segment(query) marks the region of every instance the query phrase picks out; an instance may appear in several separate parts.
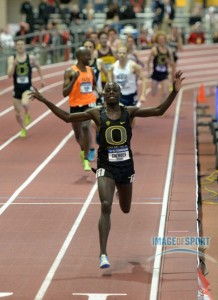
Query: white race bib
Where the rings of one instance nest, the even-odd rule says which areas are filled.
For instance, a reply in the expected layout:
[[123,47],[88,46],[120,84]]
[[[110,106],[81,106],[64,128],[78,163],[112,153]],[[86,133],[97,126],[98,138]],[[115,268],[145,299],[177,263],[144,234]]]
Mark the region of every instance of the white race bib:
[[165,65],[157,65],[156,67],[156,71],[161,72],[166,72],[167,70],[167,69]]
[[122,148],[109,149],[108,152],[108,160],[111,162],[115,162],[122,161],[130,159],[129,155],[129,151],[127,147],[120,147]]
[[22,84],[28,84],[29,83],[29,79],[28,76],[18,76],[17,79],[17,83]]
[[85,82],[81,83],[80,88],[80,92],[82,93],[86,93],[84,94],[88,93],[91,93],[92,91],[92,86],[91,82]]

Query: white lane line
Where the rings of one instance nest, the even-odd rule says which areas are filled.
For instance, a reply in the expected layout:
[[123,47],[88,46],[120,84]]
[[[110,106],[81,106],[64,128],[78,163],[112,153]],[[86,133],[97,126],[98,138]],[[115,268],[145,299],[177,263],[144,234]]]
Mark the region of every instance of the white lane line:
[[2,215],[5,210],[10,206],[17,197],[35,178],[45,167],[58,153],[64,146],[68,141],[74,134],[74,133],[72,130],[59,144],[45,160],[38,166],[35,170],[26,180],[13,194],[8,200],[0,209],[0,215]]
[[1,117],[13,110],[13,106],[10,106],[10,107],[1,112],[0,113],[0,117]]
[[[29,129],[39,122],[48,115],[52,113],[50,112],[52,111],[48,110],[46,112],[42,114],[36,119],[29,124],[26,128]],[[0,146],[0,151],[1,151],[7,146],[15,140],[16,138],[20,137],[19,133],[17,133]],[[52,84],[44,88],[44,91],[53,87],[55,87],[61,84],[61,82],[57,82],[57,83]],[[64,98],[59,102],[55,105],[60,106],[66,102],[68,98]]]
[[34,300],[39,300],[43,299],[44,296],[54,276],[56,271],[60,264],[77,230],[86,212],[97,189],[97,183],[95,183],[90,192],[82,208],[67,237],[57,256],[54,261],[53,264],[47,274]]
[[0,298],[7,297],[13,295],[13,293],[10,293],[0,292]]

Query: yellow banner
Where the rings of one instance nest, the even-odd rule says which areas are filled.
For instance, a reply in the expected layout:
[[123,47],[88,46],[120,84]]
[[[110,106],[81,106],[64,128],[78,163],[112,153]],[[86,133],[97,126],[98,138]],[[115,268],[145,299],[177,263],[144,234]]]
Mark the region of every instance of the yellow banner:
[[[189,2],[193,0],[176,0],[176,6],[180,7],[184,7],[189,3],[191,3]],[[212,6],[218,6],[218,0],[207,0],[206,3],[206,5],[207,7]],[[195,3],[203,4],[203,0],[194,0],[194,4]]]
[[176,6],[179,7],[186,7],[187,3],[187,0],[176,0]]
[[207,3],[207,7],[210,6],[218,6],[218,0],[208,0]]

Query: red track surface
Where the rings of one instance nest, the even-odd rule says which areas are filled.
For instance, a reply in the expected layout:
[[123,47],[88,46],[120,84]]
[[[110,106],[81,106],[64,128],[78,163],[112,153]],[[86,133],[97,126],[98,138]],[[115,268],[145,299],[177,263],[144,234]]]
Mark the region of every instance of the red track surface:
[[[35,101],[31,105],[32,122],[29,127],[27,139],[21,139],[18,135],[19,128],[15,120],[14,113],[11,109],[11,80],[2,78],[0,82],[0,164],[1,168],[0,187],[0,243],[1,247],[0,264],[0,297],[17,300],[60,300],[81,299],[102,300],[107,298],[106,294],[111,294],[108,299],[142,300],[149,299],[153,272],[153,260],[147,261],[149,257],[154,256],[156,249],[152,246],[151,239],[158,235],[171,141],[176,106],[175,102],[163,118],[138,119],[133,135],[132,146],[135,159],[136,180],[134,186],[132,209],[129,215],[122,214],[115,198],[112,213],[112,227],[109,239],[108,252],[112,268],[103,271],[98,268],[99,247],[97,226],[100,209],[94,174],[83,172],[79,158],[79,150],[69,124],[65,124],[50,113],[45,106]],[[196,187],[194,133],[193,108],[193,90],[184,92],[178,126],[171,198],[167,219],[166,234],[181,236],[184,228],[189,230],[189,235],[196,235]],[[197,299],[196,258],[182,255],[175,258],[166,257],[163,261],[159,290],[159,299]],[[217,53],[217,47],[202,48],[205,54],[209,50],[210,56],[207,62],[207,55],[198,70],[202,57],[197,58],[196,50],[187,48],[181,55],[180,66],[187,78],[185,83],[199,83],[203,79],[207,81],[215,80],[217,67],[211,55]],[[57,104],[62,98],[63,71],[69,63],[45,68],[43,73],[47,75],[46,86],[43,90],[46,97]],[[214,68],[206,80],[204,61],[210,64],[210,58]],[[158,101],[148,96],[148,100],[144,105],[157,105]],[[61,107],[68,110],[67,100]],[[190,196],[189,203],[183,200]],[[39,80],[34,83],[39,88]],[[55,71],[60,73],[52,76]],[[143,58],[147,57],[145,51]]]

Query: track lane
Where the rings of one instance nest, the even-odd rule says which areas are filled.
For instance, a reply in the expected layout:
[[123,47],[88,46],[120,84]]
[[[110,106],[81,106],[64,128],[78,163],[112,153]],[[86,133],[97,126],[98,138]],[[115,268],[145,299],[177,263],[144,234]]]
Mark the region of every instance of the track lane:
[[[126,273],[131,275],[125,275],[130,279],[135,275],[135,271],[139,269],[146,273],[148,271],[143,271],[143,268],[146,268],[145,261],[147,254],[152,255],[151,245],[147,244],[145,248],[140,246],[140,242],[146,245],[147,233],[148,228],[151,236],[155,233],[153,230],[157,229],[154,225],[154,219],[157,225],[159,218],[156,213],[160,211],[160,207],[155,204],[154,208],[151,204],[148,209],[146,205],[133,204],[133,208],[131,217],[126,218],[121,214],[117,205],[114,206],[113,227],[117,229],[112,234],[110,239],[111,259],[114,265],[116,265],[118,260],[118,266],[111,270],[112,273]],[[80,162],[78,160],[78,155],[74,155],[72,154],[73,150],[71,143],[69,145],[63,149],[63,157],[60,153],[61,157],[57,156],[37,178],[19,195],[19,199],[15,199],[15,203],[26,200],[28,203],[28,197],[30,196],[34,198],[40,195],[40,201],[43,201],[43,197],[50,195],[55,195],[56,198],[60,197],[59,203],[63,198],[70,197],[81,198],[85,199],[85,195],[90,188],[91,183],[87,182],[87,178],[84,178],[84,174],[81,170]],[[135,130],[135,134],[141,134],[145,132],[145,136],[140,143],[132,142],[138,146],[132,151],[136,152],[136,169],[142,165],[142,154],[147,140],[149,140],[150,149],[147,144],[146,146],[148,153],[145,161],[144,172],[136,181],[134,192],[134,200],[140,203],[144,201],[145,198],[152,202],[152,199],[156,199],[160,202],[161,193],[158,189],[159,187],[163,188],[163,182],[161,178],[164,178],[166,157],[163,156],[161,146],[158,150],[155,143],[150,143],[150,136],[151,132],[148,125],[148,131],[143,128],[145,122],[149,124],[151,122],[150,127],[152,128],[157,121],[153,117],[149,120],[139,120],[137,123],[137,127]],[[96,271],[100,274],[98,268],[98,250],[97,217],[93,218],[93,215],[99,215],[99,204],[91,206],[85,219],[85,225],[88,221],[88,228],[92,228],[93,228],[91,236],[95,235],[95,241],[89,238],[88,247],[83,246],[88,252],[93,248],[93,257],[91,258],[87,253],[84,257],[82,252],[81,254],[81,247],[77,240],[87,243],[87,235],[90,236],[90,230],[85,234],[83,229],[79,229],[77,238],[72,244],[73,246],[73,251],[69,249],[70,255],[70,259],[73,259],[72,264],[82,264],[88,268],[88,262],[92,260]],[[31,214],[31,205],[27,209],[24,204],[24,215],[22,216],[23,205],[13,205],[4,213],[10,218],[12,212],[20,218],[26,220],[30,225],[33,221],[32,227],[35,228],[35,222],[39,223],[40,216],[41,214],[43,220],[49,206],[41,205],[34,206]],[[58,250],[56,244],[60,247],[61,244],[59,232],[57,232],[57,240],[54,246],[52,245],[54,236],[52,235],[48,242],[52,244],[49,247],[49,251],[54,250],[54,251],[48,253],[46,248],[44,249],[43,245],[44,230],[40,226],[41,230],[38,231],[38,237],[37,241],[41,246],[36,254],[36,244],[33,242],[29,247],[29,253],[39,262],[42,251],[47,258],[47,255],[54,258]],[[136,251],[132,249],[130,253],[126,253],[131,242],[128,231],[124,229],[130,229],[138,228],[139,232],[137,239],[133,239],[138,250]],[[66,209],[66,214],[69,210],[69,206],[64,206],[63,209],[56,205],[56,206],[51,205],[55,218],[60,221],[59,213],[63,213]],[[80,288],[80,284],[79,281],[76,290],[70,290],[62,291],[66,300],[74,292],[78,292]],[[48,298],[50,289],[52,295],[50,299],[53,299],[53,289],[58,288],[55,283],[56,281],[65,282],[61,280],[54,280],[59,273],[56,274],[48,292]],[[151,152],[153,154],[153,158],[159,163],[161,163],[159,172],[154,167],[153,169],[152,161],[149,157]],[[142,227],[143,221],[139,222],[138,215],[140,210],[141,219],[143,220],[143,215],[149,211],[149,217],[145,221],[145,225]],[[149,188],[154,177],[158,183],[154,189],[154,195]],[[144,283],[138,283],[135,279],[135,284],[139,289],[138,284],[140,287],[140,293],[142,293],[140,297],[144,297],[142,291],[145,287]],[[35,267],[33,269],[34,276],[41,276],[40,281],[41,283],[44,277],[43,277],[40,270],[36,267],[36,273],[34,273]],[[159,125],[164,122],[171,123],[172,119],[158,118]],[[42,270],[48,270],[51,263],[51,259],[48,262],[41,266]],[[116,215],[118,214],[123,220],[126,219],[124,224],[120,227],[120,221],[118,221]],[[99,278],[95,279],[95,282],[94,286],[101,284],[102,278],[99,274]],[[151,174],[149,182],[144,182],[144,174]],[[27,234],[25,230],[19,237],[22,242]],[[16,278],[17,274],[16,272],[14,277],[11,278],[11,284],[20,279]],[[167,140],[165,137],[164,142],[160,141],[164,148],[167,147]],[[120,253],[123,253],[123,262],[119,266],[120,257]],[[13,259],[14,265],[18,264],[21,269],[23,267],[16,260],[16,258]],[[144,190],[140,189],[143,181],[144,187],[148,192],[147,196]],[[126,288],[129,285],[124,280],[122,289]],[[124,230],[124,240],[120,237],[120,233]],[[16,234],[11,241],[12,245],[16,240]],[[107,281],[101,289],[107,289]],[[74,273],[73,278],[77,278],[80,274]],[[114,275],[115,279],[111,279],[112,282],[118,277],[122,275]],[[69,162],[72,155],[72,157],[73,168]],[[59,177],[56,170],[60,170],[61,176]],[[147,222],[152,225],[152,231],[147,224]],[[80,206],[76,204],[76,209],[77,213]],[[78,262],[78,256],[81,255],[81,262]],[[34,157],[34,151],[38,152],[40,149],[35,149],[32,154]],[[72,168],[75,172],[69,178],[69,174],[72,174]],[[39,218],[38,220],[34,216],[36,212]],[[61,127],[69,127],[68,125],[63,124]],[[46,224],[42,221],[46,232]],[[87,274],[91,273],[92,268],[90,268]],[[75,216],[71,218],[72,225]],[[48,222],[48,227],[50,227],[52,223]],[[43,126],[41,126],[37,129],[40,131]],[[48,215],[48,219],[53,218],[52,216]],[[47,121],[51,123],[50,116]],[[113,239],[115,244],[115,248],[113,248]],[[54,227],[58,224],[55,220]],[[135,140],[139,141],[139,135]],[[30,283],[34,280],[30,277]],[[23,291],[17,291],[18,295]],[[165,127],[167,132],[168,124]],[[149,290],[149,283],[146,289]],[[10,279],[5,278],[6,282]],[[92,177],[90,181],[95,180]],[[64,234],[67,235],[67,229]],[[111,285],[111,291],[114,289]],[[69,227],[69,220],[67,220],[68,225]],[[42,242],[39,241],[41,236]],[[48,131],[46,135],[50,135]],[[66,149],[68,153],[64,153]],[[67,261],[69,259],[66,254]],[[28,282],[26,282],[26,286],[28,286]],[[121,284],[120,283],[115,285],[117,286]],[[64,220],[66,217],[64,213]],[[90,222],[93,224],[90,226]],[[142,242],[142,236],[144,239]],[[53,229],[55,232],[56,228]],[[146,139],[146,134],[148,135]],[[133,291],[129,293],[134,293]],[[45,298],[47,297],[47,292]]]

